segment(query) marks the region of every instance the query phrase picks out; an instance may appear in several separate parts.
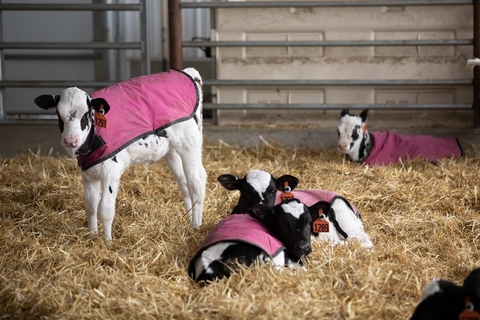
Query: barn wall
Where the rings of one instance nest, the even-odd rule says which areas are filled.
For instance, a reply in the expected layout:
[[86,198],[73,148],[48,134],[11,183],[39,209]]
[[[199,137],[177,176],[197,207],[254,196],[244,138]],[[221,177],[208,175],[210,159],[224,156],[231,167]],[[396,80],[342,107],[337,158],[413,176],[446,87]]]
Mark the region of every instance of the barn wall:
[[[215,9],[215,27],[212,31],[212,40],[267,40],[271,41],[322,40],[389,40],[468,39],[473,37],[473,6],[458,6],[400,7],[310,8]],[[422,46],[416,47],[322,47],[236,48],[216,48],[216,75],[218,79],[283,79],[287,80],[304,79],[333,80],[382,79],[472,79],[472,71],[465,69],[466,60],[472,57],[473,51],[472,46]],[[402,105],[406,103],[473,103],[472,87],[417,87],[215,87],[216,103],[391,103]],[[335,125],[339,111],[245,111],[220,110],[218,114],[218,125],[247,124],[310,124]],[[472,111],[411,111],[372,111],[371,115],[386,115],[377,119],[381,121],[407,125],[471,126]]]

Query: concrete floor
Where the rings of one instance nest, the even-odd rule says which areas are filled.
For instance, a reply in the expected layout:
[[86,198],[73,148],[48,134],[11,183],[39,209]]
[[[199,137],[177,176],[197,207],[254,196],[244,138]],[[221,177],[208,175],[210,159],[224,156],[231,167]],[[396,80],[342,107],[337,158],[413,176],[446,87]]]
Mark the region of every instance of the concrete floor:
[[[236,145],[251,146],[267,142],[286,147],[332,148],[336,146],[337,135],[335,128],[255,128],[221,127],[205,124],[204,129],[204,137],[207,144],[217,144],[221,141],[230,145]],[[60,134],[57,125],[10,125],[2,124],[0,128],[0,157],[11,157],[29,150],[46,154],[50,153],[55,156],[62,156],[66,155],[60,144]],[[437,136],[456,136],[464,148],[474,145],[480,145],[480,129],[476,129],[468,128],[436,128],[404,129],[395,131],[412,134],[427,134]]]

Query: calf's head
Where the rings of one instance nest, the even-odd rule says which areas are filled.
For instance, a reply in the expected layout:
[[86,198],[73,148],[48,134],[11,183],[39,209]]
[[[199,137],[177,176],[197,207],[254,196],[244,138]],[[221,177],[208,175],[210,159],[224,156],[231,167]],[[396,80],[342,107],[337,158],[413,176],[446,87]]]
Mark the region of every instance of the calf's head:
[[412,320],[433,319],[480,319],[480,267],[473,270],[470,274],[464,281],[462,287],[456,284],[446,280],[436,279],[425,287],[422,300],[415,309],[411,318]]
[[368,108],[361,112],[359,116],[350,115],[348,109],[342,110],[340,120],[337,128],[338,138],[338,142],[337,147],[338,151],[349,156],[354,161],[358,160],[355,155],[358,155],[362,140],[364,135],[367,131]]
[[[250,171],[241,179],[234,175],[228,174],[220,175],[217,179],[223,187],[224,187],[228,190],[240,190],[240,198],[232,213],[248,213],[257,204],[264,204],[270,206],[274,206],[277,187],[277,179],[275,178],[269,173],[263,170],[254,169]],[[282,182],[288,180],[291,188],[293,189],[298,183],[298,179],[289,175],[285,175],[279,178]]]
[[110,108],[107,102],[101,98],[92,99],[87,93],[75,87],[65,89],[60,95],[40,95],[34,101],[36,105],[45,110],[52,108],[56,109],[59,123],[59,128],[62,136],[61,143],[69,155],[72,157],[88,153],[94,137],[94,118],[95,112],[102,114],[106,114]]
[[262,204],[255,205],[249,214],[263,223],[272,231],[276,238],[280,240],[286,248],[287,254],[292,261],[298,261],[311,253],[311,217],[309,209],[303,203],[296,199],[285,201],[280,204],[273,207]]

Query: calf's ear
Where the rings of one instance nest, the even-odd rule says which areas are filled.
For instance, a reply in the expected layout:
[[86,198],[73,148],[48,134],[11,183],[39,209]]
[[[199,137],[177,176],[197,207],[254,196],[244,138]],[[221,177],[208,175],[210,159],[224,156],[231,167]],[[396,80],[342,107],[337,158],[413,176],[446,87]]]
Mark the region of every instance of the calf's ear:
[[276,186],[278,190],[283,191],[287,191],[285,190],[287,186],[291,188],[290,189],[289,191],[293,190],[297,185],[299,181],[299,179],[291,175],[283,175],[276,180]]
[[368,119],[368,113],[369,109],[367,109],[363,110],[360,114],[361,115],[359,115],[362,120],[362,122],[366,122]]
[[272,207],[262,204],[258,204],[253,207],[251,212],[250,215],[260,221],[268,225],[270,225],[272,222],[274,215],[274,211]]
[[56,107],[60,99],[60,95],[41,95],[34,99],[34,103],[41,108],[45,110]]
[[231,174],[226,174],[222,175],[219,175],[217,179],[222,186],[228,190],[239,190],[240,188],[240,182],[239,178]]
[[90,100],[90,103],[92,107],[95,111],[100,113],[103,114],[107,114],[107,113],[110,109],[110,107],[106,100],[102,98],[95,98]]
[[325,201],[320,201],[309,207],[308,208],[309,211],[312,218],[312,220],[316,220],[322,213],[326,215],[330,212],[331,208],[331,204]]
[[344,117],[345,115],[349,115],[349,109],[343,109],[341,112],[341,117]]

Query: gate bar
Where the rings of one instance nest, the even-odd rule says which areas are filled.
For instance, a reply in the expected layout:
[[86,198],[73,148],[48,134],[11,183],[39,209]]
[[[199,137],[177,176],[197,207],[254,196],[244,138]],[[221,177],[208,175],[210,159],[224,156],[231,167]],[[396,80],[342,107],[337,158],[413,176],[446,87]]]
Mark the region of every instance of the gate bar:
[[372,46],[446,46],[448,45],[463,46],[473,45],[473,39],[431,39],[429,40],[366,40],[326,41],[183,41],[182,44],[185,47],[349,47]]
[[208,2],[184,2],[180,3],[182,8],[263,8],[288,8],[292,7],[296,8],[303,7],[367,7],[390,6],[425,6],[436,5],[440,6],[445,5],[471,5],[473,1],[471,0],[439,0],[435,1],[425,0],[408,0],[406,1],[334,1],[327,1],[323,2],[317,1],[283,1],[279,2],[269,1],[256,1],[234,2],[222,2],[218,1]]
[[241,103],[235,104],[225,104],[203,103],[203,110],[213,110],[217,109],[222,110],[236,110],[251,109],[274,110],[332,110],[355,109],[390,110],[394,109],[399,110],[423,109],[430,110],[453,109],[456,110],[472,110],[472,104],[320,104],[322,103],[316,104],[245,104]]

